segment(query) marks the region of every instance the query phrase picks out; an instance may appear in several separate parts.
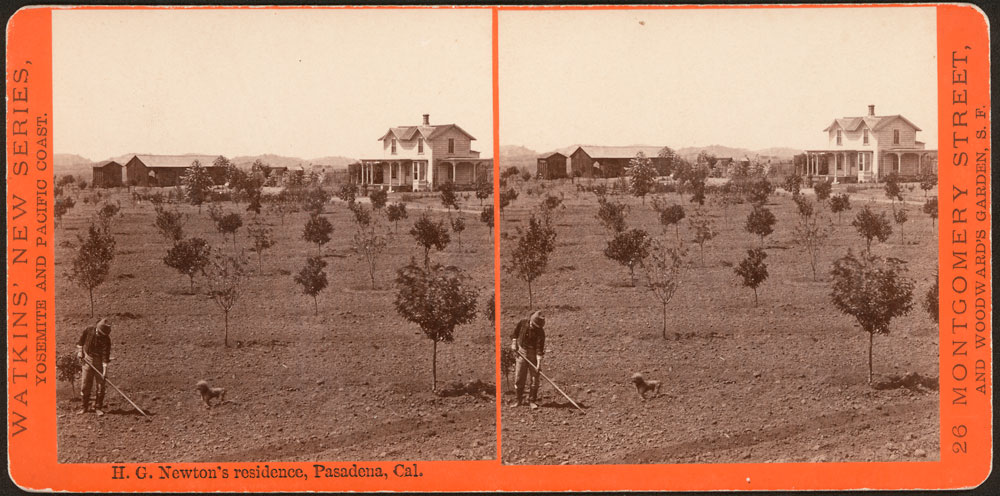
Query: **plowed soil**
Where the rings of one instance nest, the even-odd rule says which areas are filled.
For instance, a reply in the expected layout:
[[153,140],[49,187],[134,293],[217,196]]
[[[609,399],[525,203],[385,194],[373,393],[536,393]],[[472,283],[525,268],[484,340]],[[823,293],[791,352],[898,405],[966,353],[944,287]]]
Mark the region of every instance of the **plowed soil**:
[[[315,316],[312,298],[303,295],[292,277],[317,250],[300,237],[307,214],[289,214],[282,224],[277,216],[264,214],[278,244],[264,254],[261,271],[245,230],[249,220],[244,205],[225,204],[223,209],[244,215],[235,249],[246,251],[254,271],[230,317],[229,346],[223,346],[223,314],[206,293],[207,283],[199,276],[191,293],[188,279],[162,263],[169,245],[154,229],[154,209],[149,203],[134,205],[119,191],[123,214],[113,222],[117,253],[108,280],[95,291],[95,317],[91,317],[86,293],[65,279],[78,243],[76,234],[85,234],[96,207],[78,202],[56,229],[57,346],[60,354],[71,352],[83,328],[106,315],[112,322],[113,359],[108,377],[152,416],[146,420],[112,390],[107,393],[108,415],[76,414],[81,402],[69,383],[61,382],[57,391],[59,462],[162,462],[300,460],[472,460],[496,458],[494,331],[484,316],[456,330],[454,343],[438,345],[438,393],[431,393],[431,343],[416,326],[401,318],[393,307],[395,270],[423,252],[407,232],[424,204],[437,206],[435,199],[414,200],[376,268],[376,288],[372,290],[365,261],[349,248],[355,227],[343,203],[329,204],[325,214],[334,226],[333,240],[322,248],[330,286],[318,296],[319,313]],[[470,273],[482,308],[493,289],[492,242],[478,215],[452,213],[467,216],[461,251],[455,238],[445,251],[431,255],[438,262],[457,265]],[[232,240],[217,233],[206,211],[180,204],[187,216],[186,236],[201,236],[222,251],[234,251]],[[201,379],[227,389],[225,402],[206,410],[194,386]],[[446,214],[432,210],[431,215],[445,219]],[[479,207],[475,198],[464,207]]]
[[[632,288],[627,269],[602,255],[608,236],[596,219],[597,203],[593,193],[578,193],[568,182],[548,184],[548,192],[563,195],[565,207],[557,216],[557,246],[546,273],[533,283],[534,307],[547,315],[547,350],[543,371],[585,408],[582,414],[549,385],[543,383],[539,410],[503,406],[501,460],[511,464],[713,463],[937,460],[939,455],[938,329],[922,306],[937,264],[937,237],[929,217],[921,212],[922,191],[907,191],[909,218],[902,243],[897,228],[886,243],[875,243],[872,252],[908,261],[908,276],[916,281],[913,310],[892,323],[890,335],[874,337],[875,385],[867,384],[867,335],[851,318],[834,309],[830,299],[832,261],[850,250],[864,250],[864,243],[849,222],[866,201],[857,197],[841,223],[832,215],[835,230],[821,252],[815,281],[805,252],[793,243],[792,232],[799,215],[787,192],[773,194],[769,207],[778,218],[774,233],[766,239],[769,277],[760,287],[757,307],[751,289],[743,287],[733,268],[759,240],[742,230],[750,205],[732,206],[726,215],[720,205],[705,205],[719,235],[706,244],[703,267],[697,244],[687,241],[689,251],[683,283],[668,306],[665,332],[659,302],[641,280]],[[528,314],[526,284],[504,273],[502,308],[504,343],[516,320]],[[677,236],[672,226],[664,234],[649,203],[622,196],[630,205],[629,224],[670,240]],[[533,196],[524,193],[506,212],[501,228],[512,237],[545,192]],[[628,380],[635,371],[663,383],[661,394],[642,402]],[[665,197],[692,215],[693,203],[672,193]],[[684,219],[679,235],[686,240],[694,238]],[[889,202],[874,201],[873,209],[890,211]],[[513,239],[504,239],[502,257],[513,249]]]

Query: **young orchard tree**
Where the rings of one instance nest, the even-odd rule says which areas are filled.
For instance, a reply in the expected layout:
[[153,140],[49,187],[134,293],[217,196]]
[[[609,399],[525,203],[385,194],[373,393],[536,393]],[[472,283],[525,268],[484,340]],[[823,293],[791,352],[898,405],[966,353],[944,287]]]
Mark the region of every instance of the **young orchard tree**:
[[746,200],[752,205],[756,207],[763,207],[767,202],[769,197],[774,191],[774,185],[766,179],[761,177],[748,182],[745,187]]
[[59,356],[56,361],[57,380],[69,382],[75,396],[77,394],[76,381],[81,374],[84,365],[74,352],[68,352]]
[[388,199],[388,192],[383,189],[379,189],[374,191],[369,195],[369,199],[371,203],[373,211],[377,213],[381,212],[386,206]]
[[205,274],[205,269],[210,261],[211,249],[206,240],[197,237],[176,241],[168,251],[163,260],[165,265],[189,277],[190,291],[194,294],[194,277],[198,274]]
[[598,198],[599,207],[597,217],[601,224],[612,233],[618,233],[626,230],[626,222],[625,218],[628,211],[628,206],[622,203],[613,202],[603,197]]
[[210,296],[224,313],[224,345],[228,348],[228,322],[231,311],[241,296],[246,275],[246,263],[243,258],[235,255],[225,256],[217,253],[208,268],[207,274],[210,287]]
[[176,210],[167,210],[159,206],[156,210],[156,218],[154,224],[161,235],[168,241],[175,242],[183,239],[183,230],[184,216]]
[[432,342],[432,391],[436,391],[436,380],[437,376],[436,357],[438,342],[453,342],[455,327],[474,321],[476,314],[477,290],[472,287],[470,279],[461,269],[453,266],[446,267],[436,264],[432,266],[421,266],[411,259],[409,264],[398,270],[396,281],[398,289],[394,302],[397,312],[407,320],[419,326],[424,333]]
[[793,173],[785,177],[782,187],[794,197],[798,195],[800,191],[802,184],[803,180],[802,176],[797,173]]
[[662,333],[663,339],[667,339],[667,306],[679,286],[682,277],[684,252],[683,246],[671,247],[657,240],[653,240],[650,249],[648,262],[643,264],[648,281],[648,286],[660,302],[662,310]]
[[429,254],[431,249],[444,250],[446,246],[450,243],[450,237],[447,229],[442,221],[434,222],[426,213],[422,213],[411,229],[410,233],[419,245],[424,248],[425,252],[424,263],[425,267],[429,267]]
[[793,200],[797,207],[798,212],[801,218],[809,219],[814,214],[813,204],[810,200],[803,195],[799,194],[800,195],[793,195]]
[[322,252],[322,246],[330,241],[333,230],[332,224],[324,217],[320,215],[310,215],[309,219],[305,225],[303,233],[303,239],[308,242],[316,244],[317,248],[317,256],[321,256]]
[[750,213],[745,224],[745,230],[749,233],[760,237],[762,249],[765,245],[765,237],[773,232],[773,227],[776,222],[774,214],[768,209],[762,206],[755,206]]
[[895,173],[891,173],[884,178],[884,189],[886,197],[890,199],[894,205],[897,200],[901,201],[903,200],[902,193],[899,182],[899,176]]
[[519,195],[517,190],[512,187],[500,192],[499,200],[499,204],[501,217],[503,216],[505,208],[517,199]]
[[920,188],[924,191],[925,201],[927,198],[928,192],[935,189],[937,185],[937,174],[932,172],[928,172],[921,175],[919,179],[920,183]]
[[217,222],[217,230],[224,236],[227,234],[231,234],[234,250],[236,245],[236,233],[243,224],[242,217],[237,213],[229,213],[222,216]]
[[516,227],[516,245],[512,252],[510,262],[505,268],[508,273],[521,280],[526,282],[528,291],[529,309],[533,307],[532,282],[545,272],[551,254],[556,246],[556,233],[553,227],[537,218],[532,214],[528,220],[527,228]]
[[851,210],[850,198],[847,193],[840,193],[842,194],[835,195],[831,197],[829,202],[831,211],[832,212],[838,215],[838,224],[842,224],[842,214],[844,211]]
[[893,219],[899,227],[900,233],[900,243],[905,245],[904,229],[904,225],[908,220],[908,215],[904,203],[901,203],[901,207],[899,209],[893,208]]
[[494,216],[494,208],[492,205],[488,205],[480,212],[480,221],[485,224],[488,228],[490,235],[491,242],[493,238],[494,224],[495,221]]
[[829,199],[831,195],[832,191],[832,182],[828,181],[820,181],[822,182],[815,183],[813,187],[815,194],[816,194],[817,202],[821,204]]
[[742,284],[746,287],[753,288],[755,308],[758,304],[758,294],[757,289],[769,276],[765,260],[767,256],[766,252],[761,248],[747,249],[747,255],[734,270],[736,274],[742,278]]
[[358,188],[356,184],[343,184],[337,193],[338,198],[344,201],[350,208],[355,203],[358,192]]
[[842,312],[855,318],[863,330],[868,333],[868,384],[873,382],[872,350],[874,334],[889,334],[891,319],[907,314],[912,306],[914,282],[905,276],[906,267],[905,262],[894,258],[884,258],[869,254],[862,254],[857,257],[849,250],[847,255],[835,261],[832,271],[833,283],[831,294],[834,306]]
[[703,268],[705,266],[704,255],[704,245],[718,234],[713,228],[713,224],[711,220],[702,209],[696,208],[693,215],[689,220],[689,226],[694,234],[693,241],[699,245],[701,264]]
[[88,291],[92,318],[94,314],[94,289],[103,284],[109,272],[115,253],[115,240],[110,232],[91,224],[86,238],[77,235],[80,245],[72,263],[68,276],[69,280],[75,283],[80,287]]
[[476,189],[475,193],[480,202],[481,208],[484,200],[490,198],[493,192],[493,184],[486,176],[479,176],[475,185]]
[[545,198],[540,202],[539,207],[540,212],[543,218],[547,222],[551,222],[561,207],[564,209],[562,197],[550,194],[546,194]]
[[716,198],[722,209],[724,222],[728,229],[729,224],[729,214],[731,207],[738,204],[740,201],[740,195],[732,181],[728,181],[720,187],[718,194]]
[[56,199],[53,210],[53,212],[56,222],[60,222],[62,218],[69,210],[75,206],[75,202],[72,197],[67,196]]
[[455,184],[451,181],[446,181],[439,186],[440,195],[440,199],[443,206],[450,211],[452,209],[459,209],[458,200],[455,188]]
[[217,224],[225,214],[223,210],[221,205],[216,203],[210,203],[208,207],[208,213],[209,217],[213,222]]
[[932,321],[936,324],[939,323],[939,276],[937,271],[935,271],[934,281],[925,296],[924,307]]
[[319,215],[323,213],[324,207],[330,198],[329,193],[321,187],[313,187],[307,191],[303,199],[303,210],[314,215]]
[[630,190],[633,195],[641,198],[643,205],[645,200],[645,196],[653,190],[657,176],[657,172],[650,158],[640,151],[630,160],[626,170],[626,173],[630,181]]
[[294,281],[300,285],[304,294],[312,297],[314,301],[314,314],[318,316],[318,303],[317,298],[318,294],[326,288],[328,284],[327,275],[324,270],[327,264],[321,257],[316,256],[307,258],[305,266],[294,277]]
[[460,252],[462,251],[462,247],[461,234],[465,229],[466,227],[464,219],[459,215],[451,219],[451,226],[452,230],[456,235],[458,243],[458,247]]
[[888,218],[884,212],[874,213],[867,204],[856,216],[852,224],[856,229],[861,237],[865,239],[866,243],[866,253],[871,254],[871,244],[873,239],[877,239],[881,242],[885,242],[892,233],[892,227]]
[[378,259],[387,246],[387,242],[385,236],[378,234],[374,228],[366,229],[359,228],[356,232],[353,239],[353,247],[356,253],[364,259],[368,266],[372,290],[376,289],[375,272]]
[[665,231],[670,225],[674,225],[677,239],[680,240],[679,229],[680,221],[684,219],[686,215],[683,206],[679,205],[670,205],[659,212],[659,221]]
[[206,168],[197,160],[192,162],[191,167],[187,168],[184,174],[181,178],[181,184],[183,185],[185,197],[190,204],[198,206],[198,210],[200,215],[202,204],[210,199],[213,182]]
[[406,208],[406,204],[401,202],[397,202],[387,206],[386,213],[387,211],[387,220],[394,224],[395,232],[398,233],[398,222],[403,219],[406,219],[408,215]]
[[820,251],[825,245],[832,232],[828,222],[824,222],[818,217],[801,217],[793,232],[794,242],[800,246],[806,253],[809,258],[813,276],[813,281],[817,281],[817,264]]
[[629,230],[615,233],[612,239],[608,242],[603,254],[608,258],[615,261],[629,269],[631,286],[635,287],[635,267],[642,264],[644,260],[648,257],[651,240],[650,236],[643,230],[634,228]]
[[275,241],[272,235],[272,230],[258,218],[254,218],[254,221],[248,227],[247,232],[253,244],[253,248],[257,255],[258,261],[258,271],[262,274],[262,260],[263,252],[269,249],[275,245]]
[[359,230],[367,228],[372,225],[372,216],[369,210],[365,208],[363,204],[355,203],[349,208],[353,214],[353,219]]
[[97,217],[99,223],[106,232],[110,230],[112,220],[120,214],[121,208],[119,203],[112,203],[109,201],[103,204],[97,212]]
[[923,212],[929,215],[932,221],[932,229],[935,228],[935,222],[938,216],[938,201],[937,197],[932,197],[926,200],[922,208]]

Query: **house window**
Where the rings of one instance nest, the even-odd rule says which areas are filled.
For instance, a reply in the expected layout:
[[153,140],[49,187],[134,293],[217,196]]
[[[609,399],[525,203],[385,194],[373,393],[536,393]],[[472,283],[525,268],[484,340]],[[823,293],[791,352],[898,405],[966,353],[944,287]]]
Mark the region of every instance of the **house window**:
[[838,146],[842,145],[842,132],[841,130],[837,130],[836,139],[836,143]]
[[864,171],[865,169],[865,154],[863,153],[859,153],[858,156],[859,171]]
[[900,134],[898,129],[894,130],[893,131],[893,144],[897,146],[900,142]]
[[455,147],[454,139],[453,138],[449,138],[448,143],[448,153],[454,153]]
[[424,154],[424,139],[419,137],[418,142],[418,153],[422,154],[423,152]]
[[863,133],[863,144],[868,146],[869,142],[869,130],[864,128]]
[[396,138],[392,138],[391,141],[391,153],[395,155],[397,152],[397,142]]

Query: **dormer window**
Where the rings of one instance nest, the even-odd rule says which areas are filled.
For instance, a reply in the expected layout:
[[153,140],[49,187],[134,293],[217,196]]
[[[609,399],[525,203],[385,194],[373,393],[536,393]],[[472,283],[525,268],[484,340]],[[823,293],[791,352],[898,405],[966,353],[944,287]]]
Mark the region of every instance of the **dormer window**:
[[392,138],[391,141],[391,154],[395,155],[396,153],[397,155],[397,142],[396,138]]
[[869,131],[867,128],[863,130],[863,144],[868,146],[869,142]]
[[417,150],[420,154],[424,153],[424,140],[422,137],[418,139],[418,150]]
[[838,146],[842,145],[842,132],[841,130],[837,130],[836,137],[836,143]]
[[893,132],[893,144],[897,146],[900,142],[900,133],[898,129],[894,129]]
[[453,138],[449,138],[448,141],[448,153],[454,153],[455,147],[455,142]]

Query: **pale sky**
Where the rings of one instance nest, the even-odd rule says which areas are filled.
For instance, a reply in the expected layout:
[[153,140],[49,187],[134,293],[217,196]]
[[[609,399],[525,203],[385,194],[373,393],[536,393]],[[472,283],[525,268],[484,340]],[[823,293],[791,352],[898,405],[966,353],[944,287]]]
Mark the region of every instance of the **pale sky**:
[[485,157],[492,156],[492,49],[491,12],[484,9],[413,9],[401,10],[285,9],[173,10],[56,10],[53,15],[54,145],[57,153],[76,153],[95,161],[132,152],[165,154],[200,153],[232,156],[271,153],[308,159],[331,155],[381,157],[381,145],[376,140],[391,126],[420,124],[422,114],[429,113],[432,124],[456,123],[478,139],[472,146]]
[[521,145],[542,152],[577,143],[600,145],[668,145],[675,148],[716,144],[755,149],[777,146],[806,148],[827,143],[823,130],[837,117],[866,115],[868,104],[875,104],[878,115],[902,114],[922,129],[917,138],[937,149],[936,14],[934,7],[898,8],[767,8],[604,11],[501,11],[499,17],[500,142],[504,145]]

